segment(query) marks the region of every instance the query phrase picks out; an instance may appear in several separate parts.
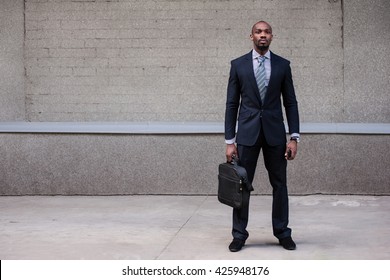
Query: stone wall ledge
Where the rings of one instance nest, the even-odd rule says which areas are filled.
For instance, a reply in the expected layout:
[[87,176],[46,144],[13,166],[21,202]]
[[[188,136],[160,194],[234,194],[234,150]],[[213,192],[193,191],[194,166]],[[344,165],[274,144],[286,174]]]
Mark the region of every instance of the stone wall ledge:
[[[18,121],[14,122],[0,122],[0,133],[48,133],[81,134],[220,134],[224,132],[224,124],[221,122],[23,122]],[[301,134],[375,134],[390,135],[390,123],[301,123]]]

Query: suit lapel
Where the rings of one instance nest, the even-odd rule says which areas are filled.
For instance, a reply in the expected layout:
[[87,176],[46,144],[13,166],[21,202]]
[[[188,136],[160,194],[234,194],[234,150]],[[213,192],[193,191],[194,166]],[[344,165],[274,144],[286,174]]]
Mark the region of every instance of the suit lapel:
[[267,93],[265,97],[265,102],[268,98],[268,95],[273,92],[274,85],[277,79],[279,67],[279,61],[277,56],[276,56],[271,52],[270,51],[271,57],[271,73],[269,82],[267,90]]
[[249,82],[251,85],[253,89],[253,91],[259,103],[260,104],[261,104],[261,100],[259,91],[256,80],[254,70],[252,56],[252,51],[248,53],[245,58],[246,58],[246,62],[245,66],[246,70],[248,73]]

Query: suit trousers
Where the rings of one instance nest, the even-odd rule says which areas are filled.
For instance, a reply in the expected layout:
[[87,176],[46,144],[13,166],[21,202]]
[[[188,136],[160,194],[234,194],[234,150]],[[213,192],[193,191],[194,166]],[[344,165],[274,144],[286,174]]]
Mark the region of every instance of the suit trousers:
[[[288,226],[289,218],[289,212],[287,184],[287,161],[284,156],[287,145],[269,146],[266,142],[263,132],[261,130],[259,137],[254,146],[247,146],[239,145],[237,146],[240,165],[246,168],[249,181],[253,183],[253,180],[261,148],[263,152],[264,163],[267,170],[272,189],[273,200],[272,203],[272,224],[274,236],[279,239],[291,236],[291,230]],[[248,224],[250,192],[244,189],[243,198],[243,206],[239,209],[233,209],[233,227],[232,232],[233,238],[244,240],[248,238],[249,234],[246,229]]]

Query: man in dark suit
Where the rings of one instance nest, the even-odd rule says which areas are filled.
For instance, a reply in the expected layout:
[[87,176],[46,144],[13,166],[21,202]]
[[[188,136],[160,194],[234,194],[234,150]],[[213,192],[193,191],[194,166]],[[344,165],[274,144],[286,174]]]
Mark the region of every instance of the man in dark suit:
[[[288,204],[288,196],[286,178],[287,160],[293,160],[297,153],[297,144],[299,140],[299,121],[298,106],[295,94],[289,61],[269,51],[269,47],[273,37],[271,26],[266,22],[260,21],[253,25],[250,38],[253,42],[253,51],[232,61],[228,83],[225,119],[225,136],[227,161],[231,161],[233,156],[238,156],[240,165],[246,168],[250,182],[253,180],[260,151],[262,148],[265,165],[273,191],[272,219],[273,233],[283,247],[288,250],[296,250],[296,245],[291,237],[291,230],[288,226],[289,219]],[[244,190],[244,204],[242,208],[233,210],[233,227],[232,232],[233,240],[229,246],[230,251],[237,252],[243,247],[249,234],[246,229],[248,222],[250,191]],[[281,98],[283,101],[291,140],[286,141],[286,132],[283,117]],[[236,124],[238,119],[237,132],[236,134]]]

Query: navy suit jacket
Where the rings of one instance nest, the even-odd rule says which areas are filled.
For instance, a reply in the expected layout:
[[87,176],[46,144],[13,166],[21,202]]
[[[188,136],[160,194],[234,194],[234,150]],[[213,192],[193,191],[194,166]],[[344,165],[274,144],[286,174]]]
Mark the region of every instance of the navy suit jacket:
[[[228,84],[225,117],[225,139],[229,140],[236,137],[236,143],[247,146],[253,146],[258,139],[261,128],[262,128],[267,143],[272,146],[281,145],[286,143],[286,133],[283,116],[282,107],[282,99],[285,110],[288,126],[290,133],[299,133],[299,121],[298,106],[295,94],[290,65],[289,61],[271,52],[271,73],[264,104],[262,104],[253,69],[252,55],[252,51],[230,62],[231,66]],[[236,125],[238,119],[237,132],[236,134]]]

